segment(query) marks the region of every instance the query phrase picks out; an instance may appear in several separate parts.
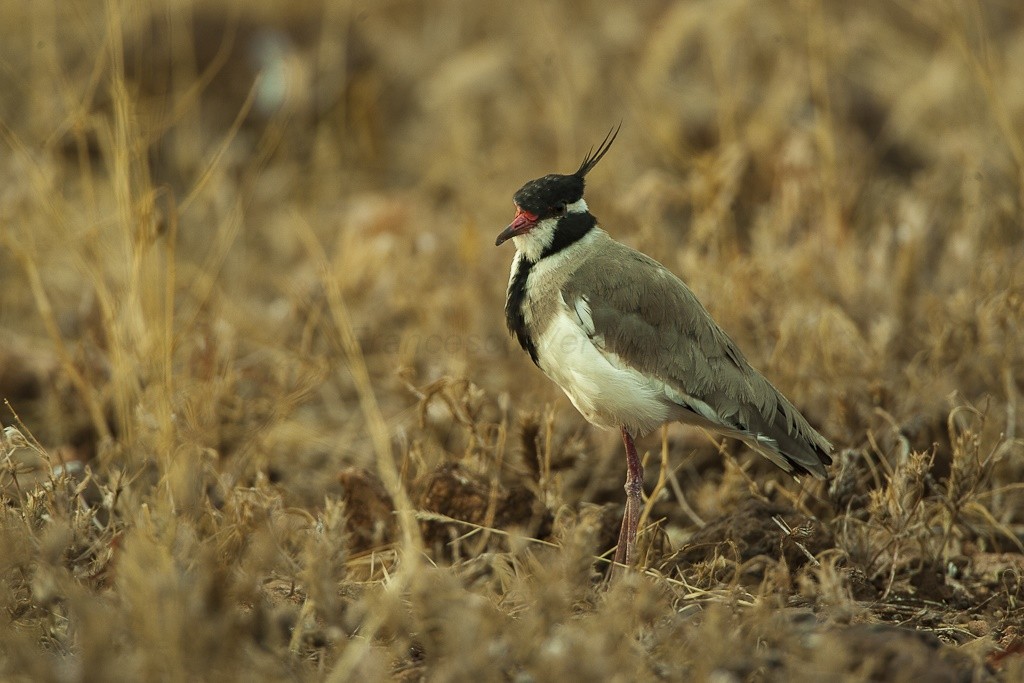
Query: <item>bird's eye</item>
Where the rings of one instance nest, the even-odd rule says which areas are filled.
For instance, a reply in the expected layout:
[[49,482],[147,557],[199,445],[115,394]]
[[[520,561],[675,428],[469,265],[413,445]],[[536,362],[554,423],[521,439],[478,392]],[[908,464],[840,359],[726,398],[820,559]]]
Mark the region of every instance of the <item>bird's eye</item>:
[[566,211],[566,205],[563,201],[551,207],[551,213],[556,216],[561,216],[565,215]]

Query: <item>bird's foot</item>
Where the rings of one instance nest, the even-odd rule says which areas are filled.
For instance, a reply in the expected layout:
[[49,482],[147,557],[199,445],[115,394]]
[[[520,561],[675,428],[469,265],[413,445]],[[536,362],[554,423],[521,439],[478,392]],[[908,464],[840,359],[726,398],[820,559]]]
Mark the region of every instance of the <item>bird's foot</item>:
[[626,450],[627,462],[627,476],[624,488],[626,493],[626,505],[612,567],[610,573],[610,578],[614,579],[626,568],[633,566],[636,558],[636,543],[639,523],[643,505],[642,496],[643,466],[638,456],[631,436],[626,429],[622,427],[621,431]]

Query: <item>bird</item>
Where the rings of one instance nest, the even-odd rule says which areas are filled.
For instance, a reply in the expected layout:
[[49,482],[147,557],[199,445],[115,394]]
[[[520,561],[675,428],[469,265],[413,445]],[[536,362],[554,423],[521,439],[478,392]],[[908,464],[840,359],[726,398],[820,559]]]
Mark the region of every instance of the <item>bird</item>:
[[612,567],[633,567],[642,501],[643,468],[634,440],[670,422],[680,422],[738,439],[788,473],[827,480],[827,466],[832,464],[833,445],[813,427],[791,402],[747,361],[740,350],[680,278],[654,259],[612,238],[601,226],[584,199],[585,178],[609,151],[621,127],[621,121],[571,174],[551,174],[526,182],[513,196],[515,218],[496,238],[496,247],[511,239],[515,247],[505,301],[506,327],[537,366],[560,387],[587,421],[601,428],[619,429],[626,453],[626,503]]

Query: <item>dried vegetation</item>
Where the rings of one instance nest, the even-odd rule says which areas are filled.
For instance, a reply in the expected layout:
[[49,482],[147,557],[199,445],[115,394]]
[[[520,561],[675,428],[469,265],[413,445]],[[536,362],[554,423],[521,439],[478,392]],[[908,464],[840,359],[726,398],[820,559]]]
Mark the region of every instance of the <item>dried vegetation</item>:
[[[1024,6],[1015,0],[913,3],[800,1],[487,3],[349,2],[22,2],[0,1],[0,318],[0,676],[5,680],[849,680],[1009,681],[1024,678],[1024,419],[1019,403],[1024,386]],[[491,247],[521,181],[569,168],[620,118],[624,132],[589,184],[590,206],[610,231],[680,272],[751,359],[840,447],[830,483],[794,482],[738,445],[678,426],[648,438],[642,571],[608,587],[602,580],[622,509],[623,464],[617,436],[590,429],[505,335],[502,306],[509,250]]]

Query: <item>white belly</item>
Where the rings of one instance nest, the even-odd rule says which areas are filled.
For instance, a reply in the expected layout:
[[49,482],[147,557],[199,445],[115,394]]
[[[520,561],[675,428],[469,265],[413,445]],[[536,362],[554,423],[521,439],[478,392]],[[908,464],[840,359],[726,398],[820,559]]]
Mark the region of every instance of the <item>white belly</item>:
[[560,386],[583,416],[593,424],[608,428],[627,427],[633,435],[646,434],[668,421],[679,419],[681,408],[667,399],[664,382],[646,376],[618,361],[614,354],[605,353],[596,347],[581,326],[579,320],[567,309],[562,309],[536,342],[540,368]]

